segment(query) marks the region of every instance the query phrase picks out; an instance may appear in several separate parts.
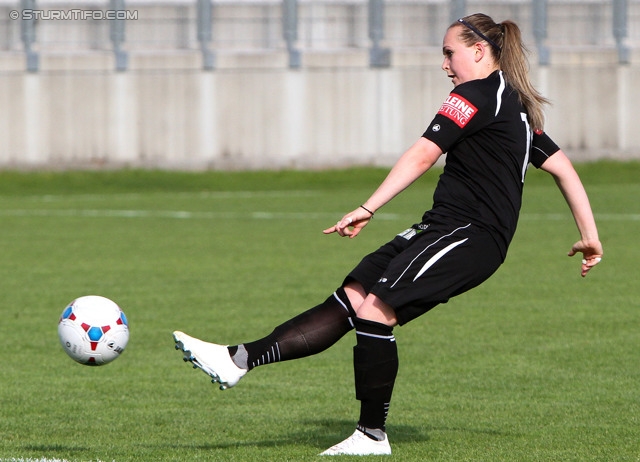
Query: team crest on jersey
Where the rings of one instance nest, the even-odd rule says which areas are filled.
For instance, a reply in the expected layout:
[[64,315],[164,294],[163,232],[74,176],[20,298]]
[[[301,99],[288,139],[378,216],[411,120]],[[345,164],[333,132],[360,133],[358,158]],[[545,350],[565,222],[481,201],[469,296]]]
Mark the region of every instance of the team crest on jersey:
[[477,112],[477,108],[463,97],[455,93],[451,93],[444,102],[437,113],[450,119],[454,122],[462,129],[474,116]]

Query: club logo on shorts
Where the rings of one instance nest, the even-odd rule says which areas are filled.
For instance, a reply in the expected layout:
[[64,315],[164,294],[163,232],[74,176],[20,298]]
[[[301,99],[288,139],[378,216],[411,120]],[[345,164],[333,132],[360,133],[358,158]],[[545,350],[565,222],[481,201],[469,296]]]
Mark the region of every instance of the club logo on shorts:
[[455,93],[450,93],[450,94],[439,109],[438,113],[450,119],[454,122],[462,129],[473,117],[477,112],[477,108],[467,100],[461,96]]

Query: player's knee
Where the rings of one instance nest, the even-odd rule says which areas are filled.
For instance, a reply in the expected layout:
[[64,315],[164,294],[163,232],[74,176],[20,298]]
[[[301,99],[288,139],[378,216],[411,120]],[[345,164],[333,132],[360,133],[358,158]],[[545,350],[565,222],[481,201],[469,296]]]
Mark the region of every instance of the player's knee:
[[342,288],[354,310],[361,306],[365,299],[367,295],[363,287],[359,282],[353,280],[345,284]]
[[362,304],[354,308],[358,318],[383,324],[393,328],[398,323],[395,311],[392,307],[384,302],[374,294],[369,294]]

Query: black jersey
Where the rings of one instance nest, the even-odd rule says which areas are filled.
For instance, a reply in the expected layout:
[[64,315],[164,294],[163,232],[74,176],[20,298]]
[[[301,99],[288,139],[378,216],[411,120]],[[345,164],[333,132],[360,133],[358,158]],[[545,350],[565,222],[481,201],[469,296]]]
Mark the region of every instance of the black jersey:
[[524,107],[520,102],[517,92],[507,84],[501,71],[496,71],[486,78],[467,82],[456,86],[444,102],[423,136],[438,145],[447,155],[445,166],[434,193],[432,213],[462,221],[468,221],[490,230],[500,248],[504,259],[509,244],[515,231],[522,200],[523,185],[528,163],[532,162],[536,167],[540,167],[546,158],[559,149],[546,135],[533,136]]

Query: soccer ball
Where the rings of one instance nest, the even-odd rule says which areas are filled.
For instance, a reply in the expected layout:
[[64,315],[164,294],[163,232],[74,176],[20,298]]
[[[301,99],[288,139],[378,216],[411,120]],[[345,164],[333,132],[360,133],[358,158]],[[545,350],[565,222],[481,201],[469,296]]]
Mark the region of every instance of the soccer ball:
[[125,350],[129,337],[128,321],[124,313],[116,303],[105,297],[92,295],[78,298],[71,302],[63,311],[58,324],[58,336],[64,351],[74,360],[84,365],[97,366],[106,364],[116,359]]

